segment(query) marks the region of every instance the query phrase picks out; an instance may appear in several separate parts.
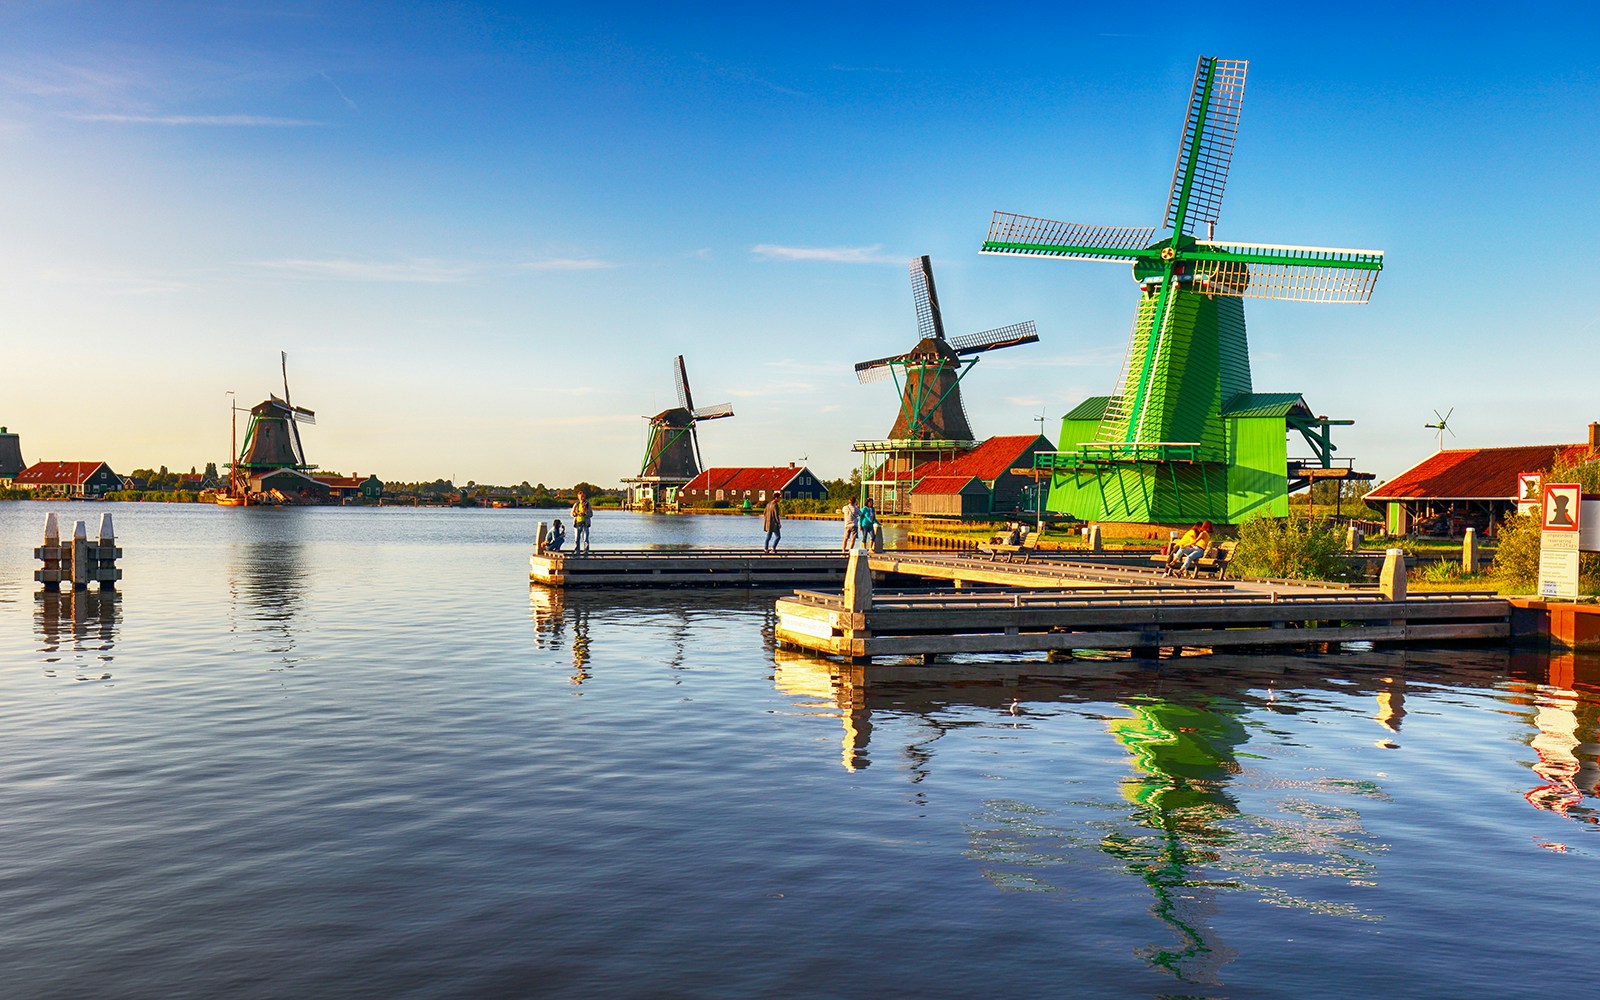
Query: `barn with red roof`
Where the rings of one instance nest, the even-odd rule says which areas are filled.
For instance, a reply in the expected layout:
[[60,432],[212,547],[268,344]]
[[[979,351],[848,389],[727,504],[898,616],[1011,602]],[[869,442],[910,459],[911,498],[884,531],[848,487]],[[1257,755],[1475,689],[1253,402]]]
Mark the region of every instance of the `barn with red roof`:
[[917,467],[911,493],[910,513],[922,515],[979,517],[1014,510],[1021,506],[1023,488],[1031,483],[1030,479],[1016,474],[1013,469],[1033,467],[1033,453],[1053,451],[1053,444],[1041,435],[993,436],[966,453],[948,460],[925,463]]
[[47,461],[34,463],[16,475],[13,480],[14,487],[67,496],[97,496],[122,488],[121,479],[103,462],[88,461],[78,462]]
[[1559,461],[1570,464],[1593,458],[1600,450],[1600,423],[1591,423],[1587,443],[1467,449],[1443,449],[1371,491],[1364,499],[1371,505],[1385,510],[1386,529],[1392,534],[1425,533],[1461,534],[1468,526],[1483,531],[1517,510],[1519,474],[1546,472]]
[[785,499],[825,499],[828,493],[828,487],[807,468],[791,464],[787,466],[769,467],[735,467],[709,468],[702,471],[679,491],[679,505],[686,507],[745,506],[747,501],[752,506],[765,504],[769,497],[781,491]]

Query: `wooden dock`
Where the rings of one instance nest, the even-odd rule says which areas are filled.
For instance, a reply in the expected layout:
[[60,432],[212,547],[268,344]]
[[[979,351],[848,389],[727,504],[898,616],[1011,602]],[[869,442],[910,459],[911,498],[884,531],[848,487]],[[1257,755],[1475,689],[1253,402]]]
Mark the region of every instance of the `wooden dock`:
[[787,588],[840,586],[844,578],[849,554],[837,549],[789,549],[768,553],[758,549],[728,549],[658,550],[606,550],[580,554],[543,552],[530,556],[530,581],[555,588],[756,587]]
[[1031,591],[978,591],[926,594],[877,594],[866,607],[853,611],[840,594],[803,591],[777,601],[776,640],[782,645],[861,662],[880,656],[922,656],[925,660],[941,654],[1046,652],[1086,649],[1126,649],[1151,657],[1162,648],[1282,647],[1353,641],[1414,642],[1503,639],[1509,636],[1509,605],[1503,599],[1484,595],[1426,594],[1394,602],[1373,591],[1280,594],[1232,590],[1169,590],[1157,593],[1085,588],[1069,592]]
[[[1433,593],[1407,596],[1402,580],[1391,589],[1270,581],[1203,581],[1166,577],[1146,567],[1068,560],[1007,564],[955,555],[891,553],[859,558],[840,593],[801,590],[776,602],[778,645],[867,663],[875,657],[921,657],[925,663],[945,654],[1053,653],[1077,650],[1131,650],[1135,655],[1153,657],[1163,649],[1301,647],[1358,641],[1402,643],[1507,639],[1511,630],[1511,605],[1493,594]],[[873,584],[884,572],[953,581],[958,589],[927,593],[886,592]]]

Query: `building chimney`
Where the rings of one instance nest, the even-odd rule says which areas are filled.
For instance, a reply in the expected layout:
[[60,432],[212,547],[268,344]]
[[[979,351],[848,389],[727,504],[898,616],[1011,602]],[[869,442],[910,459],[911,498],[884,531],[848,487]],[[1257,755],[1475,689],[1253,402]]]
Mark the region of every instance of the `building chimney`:
[[1592,454],[1600,450],[1600,424],[1589,424],[1589,452]]
[[[1596,428],[1596,425],[1591,425],[1591,445],[1593,444],[1594,436]],[[788,466],[790,469],[794,469],[796,466],[795,462],[790,462]]]

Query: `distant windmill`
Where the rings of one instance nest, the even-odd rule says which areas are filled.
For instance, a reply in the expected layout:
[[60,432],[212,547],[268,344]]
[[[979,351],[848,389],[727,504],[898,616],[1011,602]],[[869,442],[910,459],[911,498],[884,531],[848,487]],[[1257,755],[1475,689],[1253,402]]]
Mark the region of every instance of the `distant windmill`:
[[732,403],[725,403],[695,408],[683,356],[679,354],[673,363],[678,404],[649,418],[649,435],[638,479],[687,482],[698,475],[702,467],[695,426],[697,422],[734,416]]
[[286,352],[281,352],[284,392],[284,399],[269,393],[269,399],[250,409],[251,417],[235,468],[245,476],[286,468],[302,471],[316,468],[306,460],[298,429],[300,423],[315,424],[314,410],[292,405],[287,379],[286,366]]
[[929,257],[925,255],[909,262],[920,339],[910,351],[855,364],[858,380],[863,383],[878,381],[892,373],[901,393],[901,409],[888,437],[895,441],[951,441],[968,443],[974,440],[960,396],[959,383],[976,359],[963,360],[979,353],[1036,342],[1038,338],[1032,320],[947,341]]
[[1425,428],[1437,430],[1439,442],[1438,447],[1442,452],[1444,437],[1447,430],[1453,438],[1455,435],[1453,429],[1449,428],[1448,421],[1453,413],[1453,406],[1444,415],[1440,415],[1436,409],[1434,411],[1438,422],[1425,424]]

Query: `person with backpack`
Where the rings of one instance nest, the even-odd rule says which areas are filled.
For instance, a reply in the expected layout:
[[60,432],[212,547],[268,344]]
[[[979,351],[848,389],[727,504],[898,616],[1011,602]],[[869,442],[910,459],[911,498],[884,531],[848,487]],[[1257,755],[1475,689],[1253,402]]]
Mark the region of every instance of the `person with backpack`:
[[874,506],[874,501],[868,496],[858,516],[858,536],[862,544],[870,550],[874,548],[877,538],[878,522]]
[[574,528],[573,547],[574,554],[589,552],[590,529],[593,513],[593,509],[584,492],[580,491],[571,509],[571,514]]
[[846,552],[853,548],[858,536],[858,527],[859,509],[853,500],[847,500],[846,505],[841,509],[844,525],[843,548]]
[[778,491],[772,495],[765,506],[763,513],[763,527],[766,533],[764,544],[764,551],[776,551],[781,537],[781,517],[779,502],[782,497],[782,492]]

